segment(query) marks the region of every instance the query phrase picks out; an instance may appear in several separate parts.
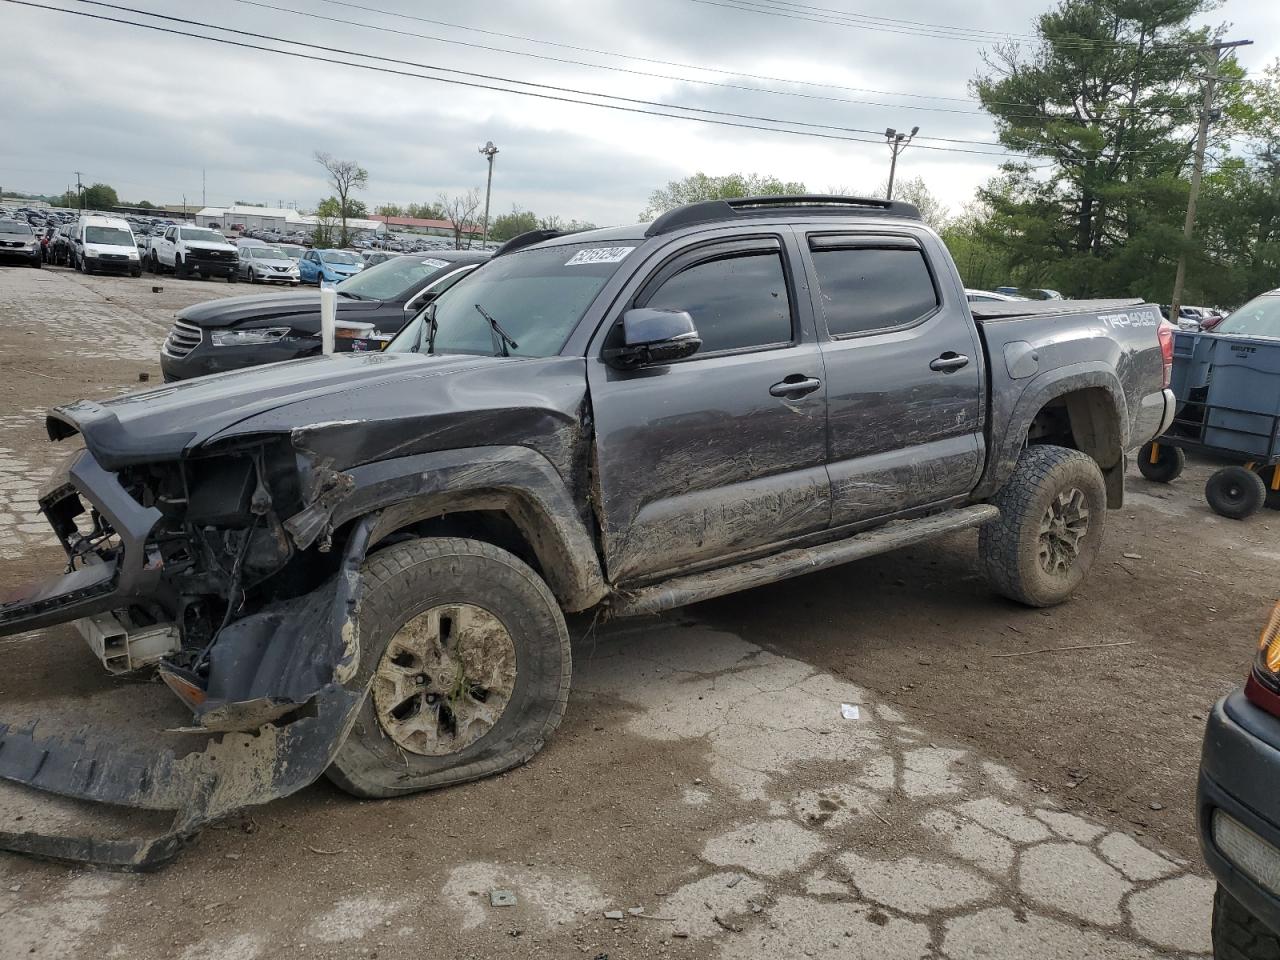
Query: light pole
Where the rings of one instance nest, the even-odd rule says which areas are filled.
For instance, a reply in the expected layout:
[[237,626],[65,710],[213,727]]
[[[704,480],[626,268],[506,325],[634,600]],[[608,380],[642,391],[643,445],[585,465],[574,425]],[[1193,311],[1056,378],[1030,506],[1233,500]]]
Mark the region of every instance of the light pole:
[[488,164],[488,172],[486,189],[482,247],[487,245],[489,223],[490,203],[494,158],[499,151],[492,141],[487,141],[485,145],[479,148],[479,153],[487,158]]
[[891,151],[891,166],[886,199],[892,201],[896,169],[896,164],[898,156],[910,143],[919,130],[918,126],[912,128],[908,135],[897,131],[893,128],[887,128],[885,132],[886,139]]

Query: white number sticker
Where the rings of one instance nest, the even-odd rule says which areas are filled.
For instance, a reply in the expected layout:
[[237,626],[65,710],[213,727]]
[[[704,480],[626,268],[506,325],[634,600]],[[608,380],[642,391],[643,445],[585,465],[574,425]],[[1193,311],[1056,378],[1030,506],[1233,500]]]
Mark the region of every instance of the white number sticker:
[[565,266],[621,262],[628,254],[634,250],[635,246],[625,246],[621,247],[613,247],[591,248],[579,250],[566,262]]
[[440,259],[432,258],[421,260],[421,264],[435,269],[440,269],[449,265],[449,262]]

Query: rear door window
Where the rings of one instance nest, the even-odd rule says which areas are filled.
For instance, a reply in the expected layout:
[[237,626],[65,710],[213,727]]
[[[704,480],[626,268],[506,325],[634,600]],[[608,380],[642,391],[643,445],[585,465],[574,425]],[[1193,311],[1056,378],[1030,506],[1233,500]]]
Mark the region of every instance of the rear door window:
[[924,251],[912,240],[904,238],[866,238],[810,237],[810,249],[818,280],[821,307],[829,333],[833,338],[866,334],[914,324],[933,313],[941,302]]

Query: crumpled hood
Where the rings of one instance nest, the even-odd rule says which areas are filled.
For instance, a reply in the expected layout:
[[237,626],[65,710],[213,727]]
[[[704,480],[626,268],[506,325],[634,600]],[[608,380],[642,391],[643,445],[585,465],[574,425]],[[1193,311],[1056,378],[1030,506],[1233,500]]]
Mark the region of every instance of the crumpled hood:
[[[320,295],[317,291],[282,294],[241,296],[208,301],[187,307],[177,313],[177,319],[204,328],[220,328],[244,325],[258,325],[264,322],[281,321],[292,324],[295,320],[305,319],[307,332],[315,332],[319,330]],[[370,313],[381,306],[381,300],[360,300],[339,296],[337,300],[337,313],[340,318],[359,321],[362,314]]]
[[[82,401],[54,408],[47,417],[49,436],[55,440],[81,432],[86,445],[105,469],[113,470],[136,463],[173,460],[244,421],[284,407],[302,404],[346,411],[344,418],[359,416],[361,403],[402,380],[398,393],[414,395],[419,403],[428,405],[426,381],[475,367],[513,361],[477,356],[424,356],[396,353],[317,356],[192,379],[102,402]],[[306,413],[289,413],[275,419],[283,423],[306,424]]]

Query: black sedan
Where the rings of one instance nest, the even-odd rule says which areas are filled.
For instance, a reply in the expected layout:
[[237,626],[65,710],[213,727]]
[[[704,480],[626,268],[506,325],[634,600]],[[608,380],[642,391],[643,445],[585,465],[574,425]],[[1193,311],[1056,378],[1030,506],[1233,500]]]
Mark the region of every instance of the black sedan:
[[[197,304],[180,311],[161,351],[161,366],[166,382],[313,355],[321,351],[319,291],[294,293],[227,298]],[[477,251],[445,251],[395,257],[342,281],[338,286],[336,351],[378,350],[422,307],[489,258],[489,254]]]
[[1269,960],[1280,956],[1280,604],[1262,634],[1260,648],[1246,685],[1219,701],[1210,713],[1204,740],[1197,798],[1197,818],[1204,861],[1219,883],[1214,905],[1212,938],[1216,960]]

